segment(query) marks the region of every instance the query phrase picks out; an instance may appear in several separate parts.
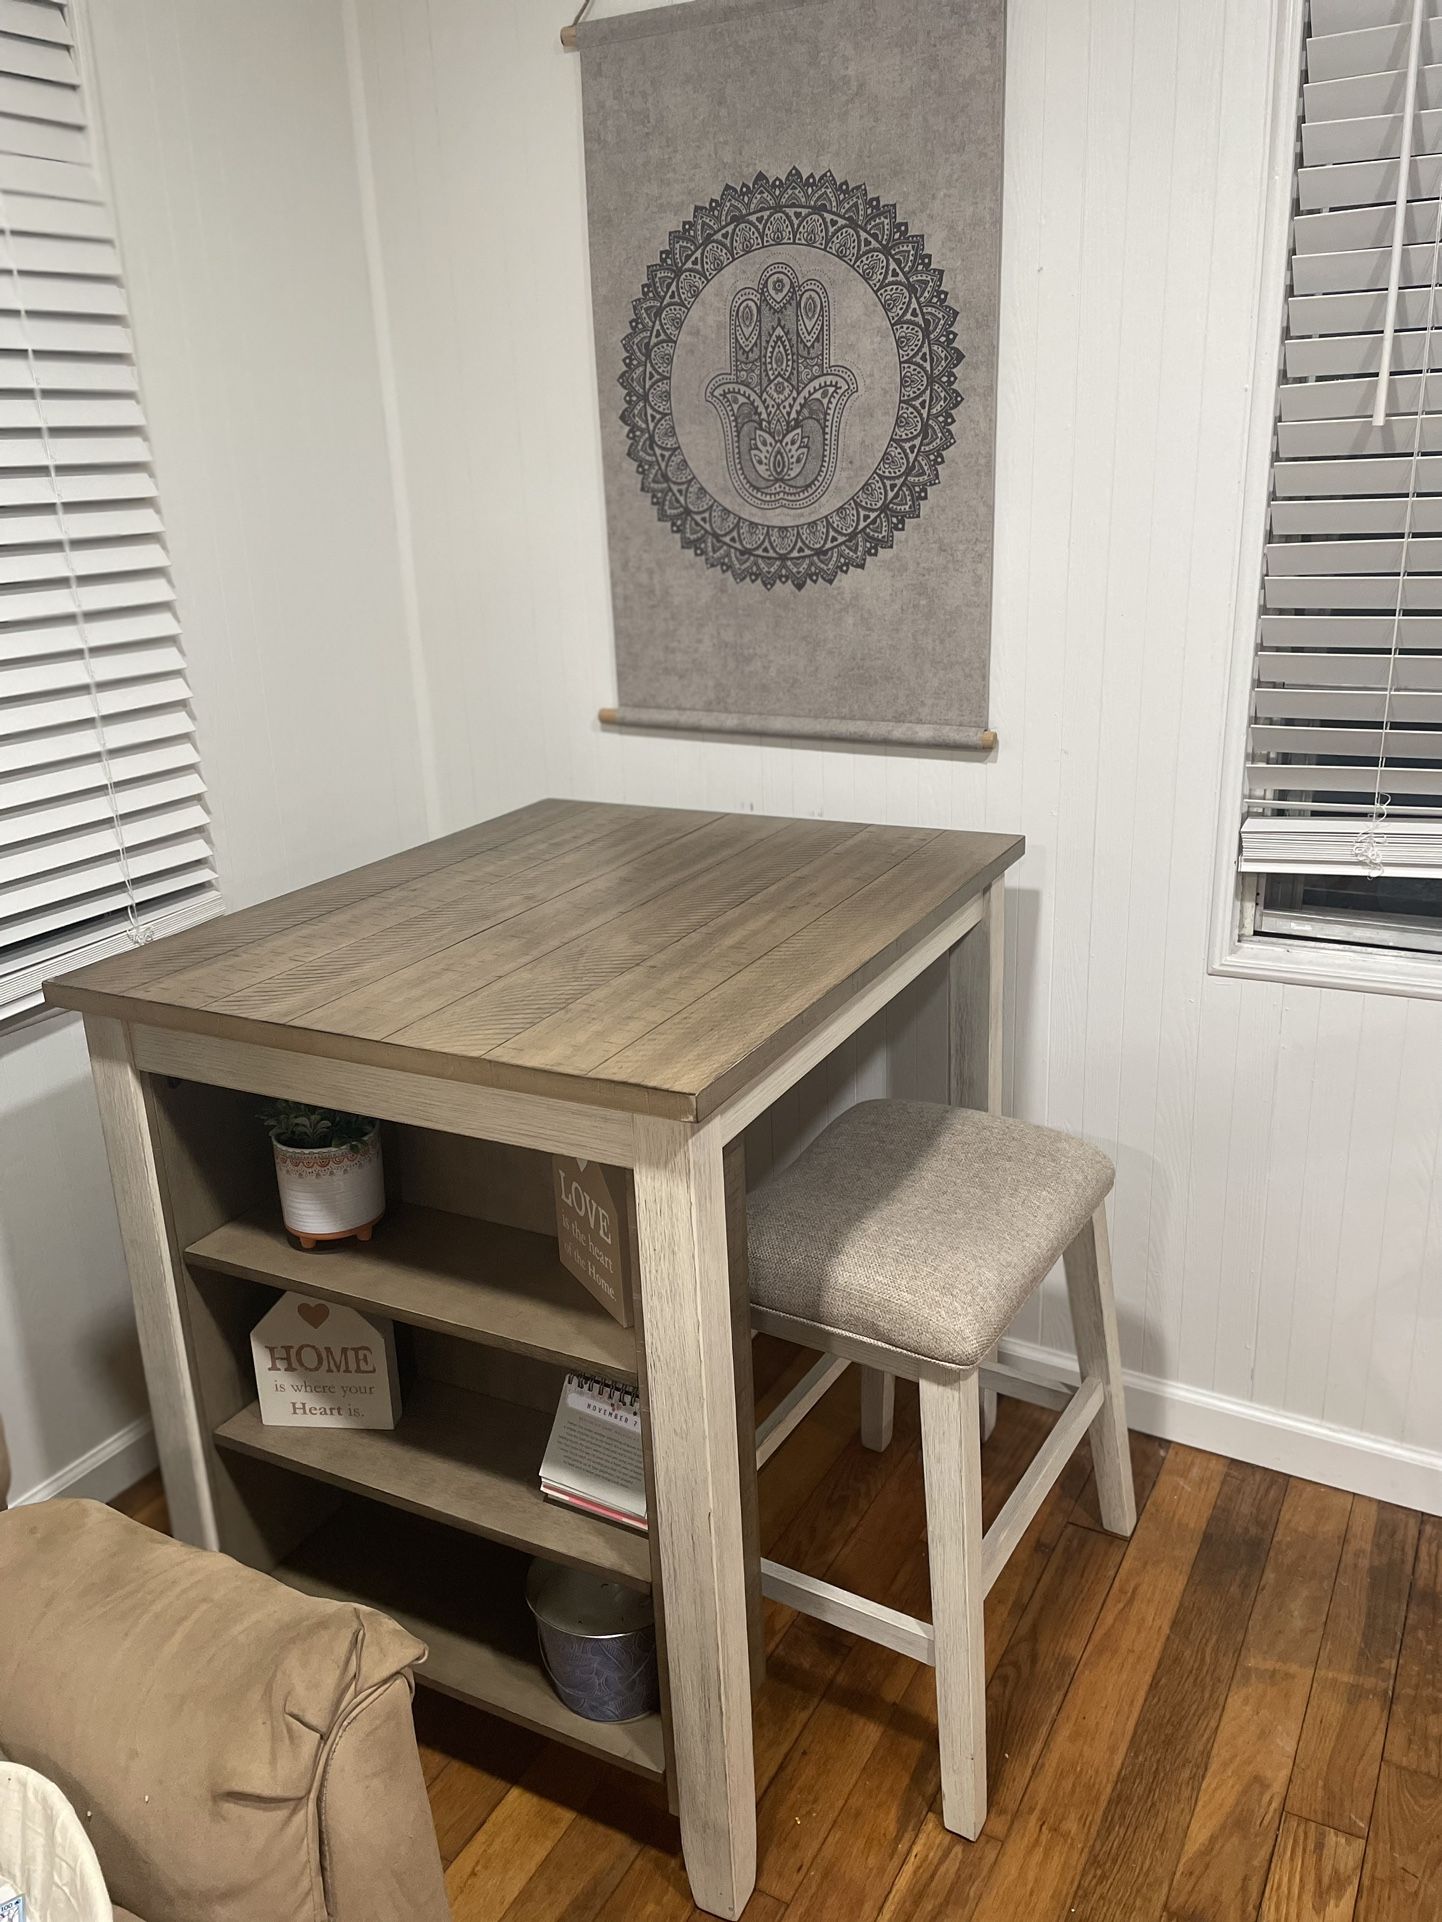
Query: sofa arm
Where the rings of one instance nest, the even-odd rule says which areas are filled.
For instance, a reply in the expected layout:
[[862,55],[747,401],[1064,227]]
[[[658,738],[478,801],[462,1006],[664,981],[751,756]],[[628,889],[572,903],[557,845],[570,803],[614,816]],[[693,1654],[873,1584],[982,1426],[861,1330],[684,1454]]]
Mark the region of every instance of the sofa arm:
[[[447,1922],[450,1915],[413,1727],[409,1677],[398,1676],[377,1688],[353,1708],[333,1732],[323,1759],[318,1792],[319,1833],[329,1922]],[[387,1812],[383,1824],[375,1818],[380,1807]]]
[[220,1555],[179,1545],[93,1502],[51,1500],[0,1515],[0,1749],[53,1780],[83,1814],[115,1904],[153,1922],[365,1922],[373,1916],[439,1922],[447,1913],[409,1715],[410,1670],[426,1651],[406,1630],[370,1609],[315,1599]]

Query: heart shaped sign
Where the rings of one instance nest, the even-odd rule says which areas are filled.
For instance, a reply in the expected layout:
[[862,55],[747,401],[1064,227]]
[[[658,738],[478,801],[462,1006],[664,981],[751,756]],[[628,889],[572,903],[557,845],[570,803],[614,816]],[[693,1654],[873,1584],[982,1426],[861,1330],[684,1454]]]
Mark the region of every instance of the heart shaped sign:
[[311,1328],[319,1328],[329,1317],[331,1311],[328,1305],[321,1303],[303,1303],[298,1306],[297,1313]]

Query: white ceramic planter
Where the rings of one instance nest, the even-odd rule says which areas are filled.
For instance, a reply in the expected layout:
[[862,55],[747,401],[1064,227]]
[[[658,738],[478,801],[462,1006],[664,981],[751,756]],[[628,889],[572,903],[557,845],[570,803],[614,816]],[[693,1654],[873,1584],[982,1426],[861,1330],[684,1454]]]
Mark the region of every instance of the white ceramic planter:
[[385,1202],[380,1132],[378,1125],[361,1143],[340,1147],[295,1148],[272,1142],[285,1227],[308,1249],[318,1242],[353,1237],[365,1241],[384,1212]]

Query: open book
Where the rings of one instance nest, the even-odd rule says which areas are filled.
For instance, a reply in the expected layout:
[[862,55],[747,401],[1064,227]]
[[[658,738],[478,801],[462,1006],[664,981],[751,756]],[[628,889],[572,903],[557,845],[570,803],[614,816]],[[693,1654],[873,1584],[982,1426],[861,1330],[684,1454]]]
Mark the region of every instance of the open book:
[[603,1378],[570,1373],[567,1377],[540,1470],[541,1489],[545,1498],[644,1532],[647,1526],[638,1390]]

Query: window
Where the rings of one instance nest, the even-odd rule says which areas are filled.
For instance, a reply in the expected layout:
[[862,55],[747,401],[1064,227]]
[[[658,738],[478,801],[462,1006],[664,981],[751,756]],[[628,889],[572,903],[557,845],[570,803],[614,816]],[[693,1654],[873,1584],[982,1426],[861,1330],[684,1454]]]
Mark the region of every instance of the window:
[[218,898],[187,683],[112,220],[96,170],[68,9],[49,0],[0,0],[0,1017],[34,1005],[44,976],[216,911]]
[[1248,950],[1261,973],[1270,947],[1309,977],[1442,989],[1442,371],[1442,304],[1436,301],[1442,245],[1442,16],[1442,0],[1417,0],[1403,0],[1312,0],[1305,22],[1300,93],[1285,102],[1291,206],[1272,259],[1287,272],[1259,612],[1255,618],[1240,833],[1230,850],[1236,869],[1233,956]]

